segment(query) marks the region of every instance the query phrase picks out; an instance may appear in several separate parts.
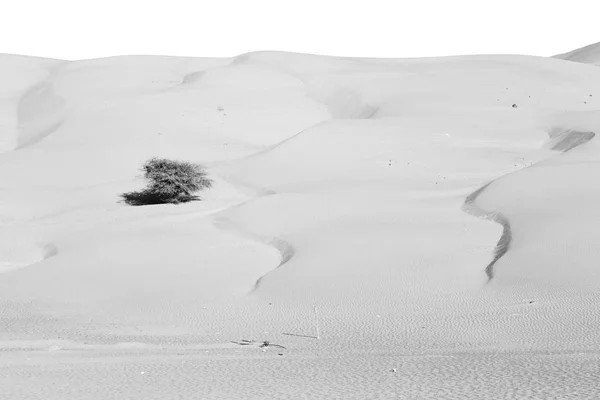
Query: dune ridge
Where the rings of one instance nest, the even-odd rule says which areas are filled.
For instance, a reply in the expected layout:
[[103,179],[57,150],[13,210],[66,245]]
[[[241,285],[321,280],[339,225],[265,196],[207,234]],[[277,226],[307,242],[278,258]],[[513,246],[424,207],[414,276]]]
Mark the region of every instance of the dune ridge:
[[[305,79],[302,74],[292,72],[280,66],[273,66],[276,70],[287,72],[304,83],[308,95],[324,105],[331,115],[330,119],[325,120],[306,128],[291,136],[262,150],[236,161],[241,162],[259,157],[270,152],[303,135],[308,131],[324,126],[329,122],[339,119],[370,119],[376,115],[378,108],[367,101],[356,91],[339,85],[332,85],[325,80],[321,82]],[[244,236],[249,236],[258,241],[276,249],[281,254],[281,261],[274,269],[280,268],[292,258],[295,252],[293,245],[279,237],[267,237],[253,233],[238,226],[231,220],[217,216],[214,223],[219,227],[225,229],[235,229]],[[256,63],[253,58],[257,54],[251,53],[233,59],[230,65],[242,65]],[[266,196],[277,195],[276,191],[269,189],[256,187],[251,190],[259,195],[255,198]],[[250,293],[257,290],[267,273],[256,280]],[[201,75],[193,74],[189,80],[187,75],[183,82],[199,80]],[[251,199],[233,207],[242,209]],[[288,54],[285,56],[299,57],[295,54]]]
[[18,243],[12,243],[9,241],[4,241],[0,248],[0,273],[3,273],[17,269],[27,267],[43,261],[58,254],[58,247],[52,243],[39,244],[39,243],[30,244]]
[[[489,282],[493,279],[495,274],[494,267],[499,260],[509,251],[512,239],[512,231],[510,222],[508,218],[500,212],[486,211],[477,206],[477,197],[483,193],[495,181],[491,181],[466,197],[462,209],[467,213],[479,218],[491,220],[501,225],[503,229],[501,236],[494,251],[494,256],[491,262],[486,266],[485,271]],[[554,134],[550,132],[549,136],[552,140],[552,150],[559,151],[562,153],[567,152],[592,140],[595,136],[595,132],[585,132],[569,129]]]
[[[279,255],[279,262],[273,269],[279,268],[286,264],[293,256],[295,251],[293,246],[285,240],[279,237],[270,237],[254,233],[245,229],[227,217],[228,209],[242,207],[247,203],[253,200],[249,200],[225,210],[217,213],[213,220],[214,225],[218,228],[225,231],[231,231],[235,234],[263,244],[278,251]],[[269,272],[257,278],[248,293],[250,294],[259,288],[260,284],[263,279]],[[269,193],[268,195],[275,195],[275,193]]]
[[572,51],[554,56],[556,58],[576,62],[589,63],[594,64],[600,66],[600,42],[598,43],[594,43]]
[[65,99],[55,93],[53,89],[53,73],[51,69],[45,80],[28,89],[26,93],[19,99],[17,107],[17,114],[19,131],[17,138],[17,149],[33,144],[54,132],[63,122],[65,114]]

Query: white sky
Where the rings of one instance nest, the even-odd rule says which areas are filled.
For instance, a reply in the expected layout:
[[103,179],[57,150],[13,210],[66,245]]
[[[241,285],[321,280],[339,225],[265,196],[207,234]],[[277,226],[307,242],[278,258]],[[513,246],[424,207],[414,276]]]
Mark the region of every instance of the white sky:
[[154,54],[188,56],[232,56],[255,50],[279,50],[343,56],[386,57],[416,57],[465,54],[524,54],[550,56],[600,41],[600,0],[364,0],[248,0],[244,1],[224,0],[0,0],[0,52],[66,59],[79,59],[128,54]]

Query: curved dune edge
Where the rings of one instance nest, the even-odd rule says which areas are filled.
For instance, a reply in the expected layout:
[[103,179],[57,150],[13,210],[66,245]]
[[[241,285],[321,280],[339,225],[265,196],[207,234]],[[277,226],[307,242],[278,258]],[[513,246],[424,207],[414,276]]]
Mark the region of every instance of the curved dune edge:
[[[331,119],[314,124],[283,140],[256,153],[249,155],[245,159],[252,158],[270,151],[316,127],[340,118],[361,119],[370,119],[379,111],[378,107],[374,106],[350,89],[337,87],[333,89],[329,88],[324,95],[324,97],[318,96],[313,93],[312,97],[317,101],[326,106],[331,115]],[[260,287],[263,280],[268,274],[284,265],[292,259],[295,253],[293,245],[279,237],[267,237],[253,233],[242,228],[229,219],[216,217],[214,221],[215,226],[222,229],[232,230],[238,234],[276,249],[280,255],[280,261],[277,266],[257,279],[248,294],[252,294]],[[251,201],[265,196],[276,195],[275,191],[265,188],[252,188],[256,193],[255,197],[247,201],[232,207],[241,207]],[[303,81],[310,93],[310,85],[296,74],[287,73]],[[184,81],[189,81],[202,75],[197,73],[192,79],[185,78]],[[230,64],[241,63],[237,59]],[[340,111],[334,111],[337,107]],[[350,108],[350,111],[345,108]]]
[[[304,83],[310,96],[326,107],[331,115],[330,119],[316,123],[283,140],[242,159],[249,159],[264,154],[276,148],[321,125],[340,119],[372,119],[377,113],[380,108],[365,99],[357,92],[349,88],[338,86],[331,86],[318,88],[305,80],[297,74],[286,71],[289,75],[297,78]],[[248,294],[252,294],[259,289],[264,279],[268,274],[289,262],[295,254],[295,250],[292,244],[279,237],[267,237],[250,232],[242,228],[229,219],[217,217],[214,222],[217,227],[234,231],[238,234],[276,249],[280,255],[280,261],[277,266],[258,278]],[[254,200],[266,196],[274,195],[278,193],[270,189],[253,187],[252,189],[256,194],[254,198],[232,207],[240,207]],[[245,57],[240,60],[235,59],[230,65],[239,64],[246,61]],[[198,74],[195,78],[202,76]]]
[[55,92],[53,78],[54,80],[56,68],[48,70],[49,74],[45,80],[29,88],[21,97],[18,102],[17,109],[18,122],[19,130],[15,150],[19,150],[37,143],[43,140],[59,129],[63,125],[66,111],[66,100]]
[[[280,262],[272,269],[258,278],[251,289],[248,294],[251,294],[260,288],[264,278],[270,273],[288,263],[294,256],[295,250],[292,244],[279,237],[268,237],[254,233],[244,229],[228,218],[224,217],[215,217],[214,224],[219,228],[233,231],[242,236],[254,241],[262,243],[275,249],[280,253]],[[249,159],[268,152],[301,135],[308,131],[321,125],[342,118],[338,114],[337,118],[332,112],[332,119],[320,122],[310,126],[287,138],[275,144],[244,158]],[[379,108],[365,102],[358,107],[358,112],[343,117],[354,119],[368,119],[374,116],[378,111]],[[256,199],[277,194],[277,192],[267,188],[252,187],[255,193],[255,197],[230,208],[241,207]],[[322,99],[316,99],[330,109],[331,105]]]
[[500,258],[504,256],[508,252],[512,238],[512,234],[510,222],[506,216],[498,212],[491,212],[484,210],[477,206],[476,201],[478,196],[485,191],[485,189],[495,181],[495,180],[488,183],[471,194],[466,199],[463,205],[462,210],[467,213],[478,218],[491,220],[503,226],[503,231],[494,251],[494,256],[492,261],[486,266],[485,271],[488,278],[488,282],[492,280],[494,276],[494,266]]
[[[333,82],[329,79],[316,78],[308,74],[298,71],[288,65],[284,66],[277,58],[276,53],[259,51],[239,55],[233,58],[228,66],[247,65],[256,65],[282,73],[297,79],[305,85],[307,96],[326,107],[332,119],[373,119],[379,111],[379,106],[352,87],[338,82]],[[280,55],[289,59],[294,59],[298,62],[316,61],[313,56],[296,53],[281,53]],[[325,66],[316,64],[312,66],[315,71],[319,71],[326,76],[331,73]],[[338,57],[339,62],[355,62]]]
[[46,243],[41,245],[25,246],[20,246],[14,249],[18,253],[22,254],[15,259],[3,260],[0,257],[0,273],[3,273],[23,268],[37,264],[45,260],[58,254],[58,249],[53,243]]
[[250,294],[257,290],[260,286],[264,278],[272,271],[281,267],[291,260],[295,253],[294,247],[288,242],[280,238],[277,237],[270,240],[267,244],[279,251],[281,257],[280,262],[274,269],[270,271],[258,278],[250,292]]
[[[273,268],[259,277],[255,282],[248,294],[251,294],[259,288],[264,277],[274,270],[282,266],[292,259],[295,253],[295,249],[290,243],[283,239],[278,237],[269,237],[251,232],[243,228],[227,217],[217,217],[213,220],[213,224],[218,228],[222,230],[232,231],[235,234],[256,242],[261,243],[278,251],[280,256],[280,262]],[[253,199],[232,207],[240,207],[255,199]],[[262,196],[258,196],[257,198],[264,197]],[[268,195],[272,195],[272,193],[267,194]]]
[[[499,212],[486,211],[478,206],[476,201],[479,196],[484,192],[486,188],[501,177],[499,177],[483,186],[466,197],[462,210],[467,213],[478,218],[491,220],[503,226],[503,231],[494,251],[494,256],[491,262],[486,266],[485,271],[489,282],[495,277],[495,264],[507,253],[510,248],[512,237],[512,231],[510,221],[506,216]],[[595,136],[595,132],[584,131],[580,131],[569,129],[556,134],[550,134],[551,142],[551,149],[563,153],[571,150],[592,140]]]

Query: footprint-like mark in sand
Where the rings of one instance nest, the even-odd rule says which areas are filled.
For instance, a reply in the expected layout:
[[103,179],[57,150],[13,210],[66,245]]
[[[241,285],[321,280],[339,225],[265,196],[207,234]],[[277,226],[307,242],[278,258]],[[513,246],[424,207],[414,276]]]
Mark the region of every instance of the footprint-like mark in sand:
[[[464,212],[479,218],[491,220],[503,226],[503,232],[496,246],[493,259],[486,267],[485,270],[488,278],[488,282],[494,278],[495,272],[494,268],[496,263],[507,253],[510,248],[512,237],[512,232],[510,222],[506,216],[499,212],[492,212],[481,209],[476,202],[479,195],[484,192],[487,187],[498,179],[491,181],[468,196],[465,201],[462,208]],[[551,149],[563,153],[573,149],[588,142],[595,137],[595,133],[587,131],[566,130],[550,134],[551,144]]]
[[46,243],[44,244],[36,244],[0,245],[0,273],[6,272],[25,267],[36,264],[42,261],[58,254],[58,249],[53,243]]

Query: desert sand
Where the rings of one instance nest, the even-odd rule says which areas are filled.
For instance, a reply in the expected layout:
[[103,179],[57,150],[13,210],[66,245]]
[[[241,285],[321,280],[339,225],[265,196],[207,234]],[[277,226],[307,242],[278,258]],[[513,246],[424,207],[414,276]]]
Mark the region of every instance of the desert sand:
[[[600,143],[600,46],[594,45],[552,58],[512,55],[466,56],[417,59],[360,59],[273,52],[254,52],[227,59],[128,56],[80,61],[67,61],[0,55],[0,399],[14,399],[600,399],[600,218]],[[119,202],[119,194],[143,187],[139,167],[153,155],[203,164],[216,184],[198,202],[134,207]]]

